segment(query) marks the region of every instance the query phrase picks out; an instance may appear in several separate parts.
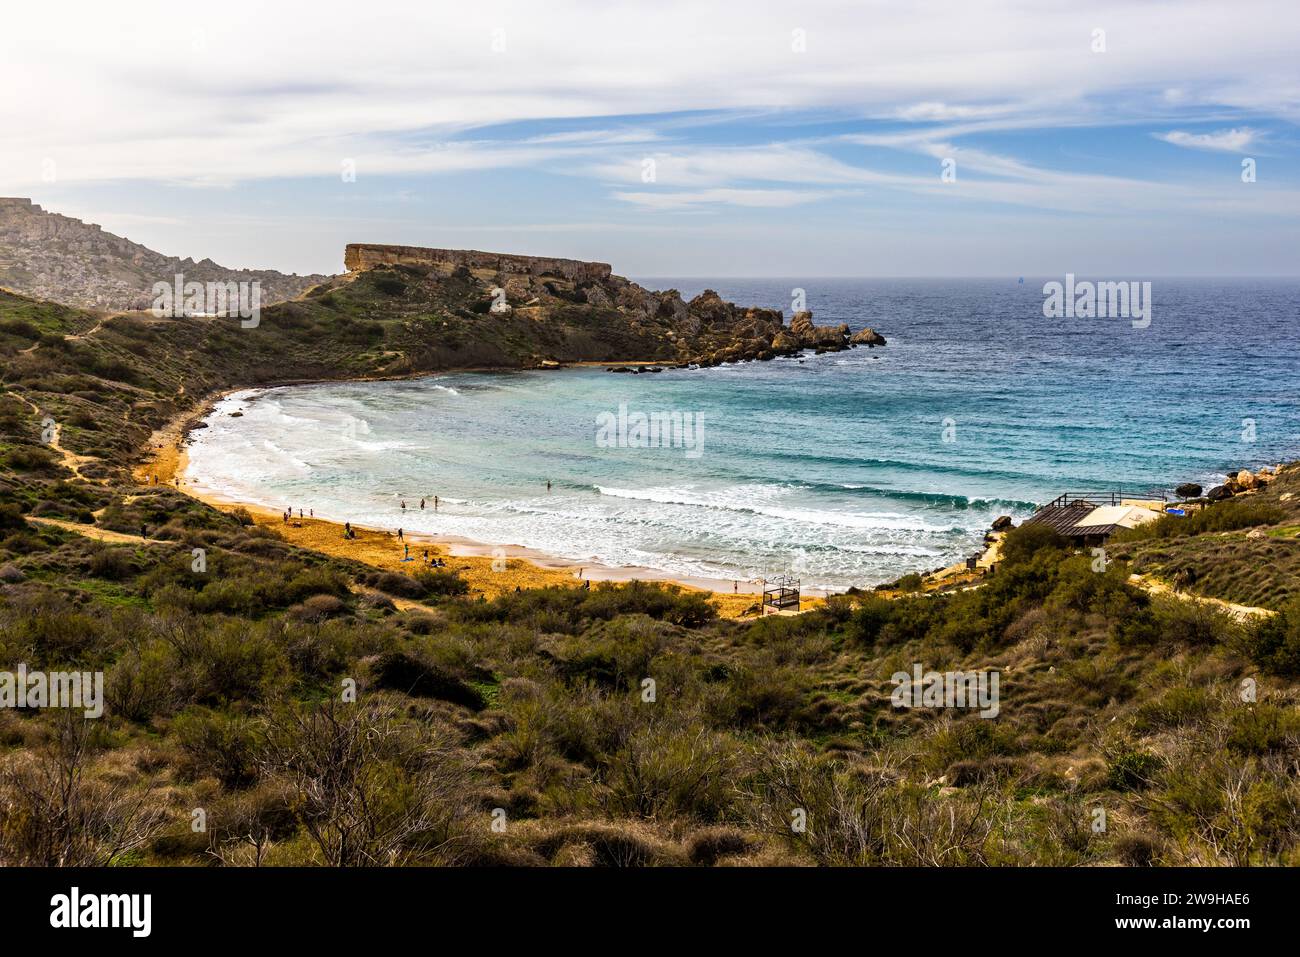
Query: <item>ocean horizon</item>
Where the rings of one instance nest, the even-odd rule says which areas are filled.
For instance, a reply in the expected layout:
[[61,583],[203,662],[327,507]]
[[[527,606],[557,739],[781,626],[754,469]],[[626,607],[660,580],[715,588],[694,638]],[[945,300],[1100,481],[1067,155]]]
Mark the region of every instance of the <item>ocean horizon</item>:
[[[818,325],[872,326],[889,339],[885,347],[641,375],[611,374],[600,368],[439,374],[416,379],[304,385],[241,392],[221,400],[190,446],[188,479],[230,499],[376,527],[520,546],[581,563],[654,568],[673,576],[747,581],[791,573],[813,588],[865,587],[952,563],[979,549],[989,525],[1002,514],[1019,521],[1061,492],[1166,491],[1183,482],[1217,485],[1227,471],[1281,462],[1300,448],[1300,341],[1286,329],[1300,314],[1300,280],[1154,280],[1150,326],[1139,328],[1126,319],[1048,319],[1043,316],[1042,278],[822,280],[651,277],[639,280],[652,289],[678,288],[686,299],[709,287],[736,304],[790,310],[801,288]],[[600,440],[599,424],[638,414],[675,416],[698,429],[664,448]]]

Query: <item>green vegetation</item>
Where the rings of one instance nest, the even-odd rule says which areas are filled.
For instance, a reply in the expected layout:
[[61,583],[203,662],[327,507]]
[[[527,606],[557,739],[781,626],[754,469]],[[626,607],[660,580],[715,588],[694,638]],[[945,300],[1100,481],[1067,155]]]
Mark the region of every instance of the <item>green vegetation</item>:
[[[5,394],[0,408],[0,668],[103,670],[106,712],[96,721],[59,709],[0,709],[0,864],[575,864],[607,866],[753,864],[1001,865],[1300,864],[1299,722],[1300,605],[1258,624],[1240,623],[1215,607],[1134,589],[1123,557],[1147,571],[1195,566],[1198,588],[1244,593],[1261,575],[1258,549],[1294,549],[1291,539],[1252,532],[1296,525],[1289,473],[1249,503],[1212,506],[1203,517],[1132,536],[1106,571],[1035,527],[1009,532],[999,568],[978,588],[948,593],[838,596],[813,613],[743,622],[721,620],[701,595],[642,584],[533,590],[471,601],[454,572],[398,574],[299,550],[237,513],[222,514],[164,486],[136,486],[125,472],[157,425],[191,409],[210,390],[283,378],[368,374],[463,361],[472,347],[523,360],[524,331],[453,300],[432,309],[428,277],[395,269],[268,310],[258,331],[209,322],[109,319],[93,336],[94,316],[0,295]],[[918,663],[927,671],[999,671],[1000,713],[987,721],[970,709],[894,708],[891,676]],[[89,457],[78,479],[43,441],[35,407],[64,424],[64,446]],[[1287,551],[1266,570],[1270,602],[1297,586]],[[113,536],[102,542],[42,518]],[[1106,810],[1107,830],[1093,831],[1094,809]],[[498,322],[502,339],[477,331]]]
[[1109,547],[1114,556],[1130,563],[1134,572],[1153,575],[1168,582],[1180,582],[1193,594],[1250,606],[1278,610],[1300,594],[1300,473],[1291,469],[1252,496],[1224,501],[1182,517],[1168,516],[1116,536]]

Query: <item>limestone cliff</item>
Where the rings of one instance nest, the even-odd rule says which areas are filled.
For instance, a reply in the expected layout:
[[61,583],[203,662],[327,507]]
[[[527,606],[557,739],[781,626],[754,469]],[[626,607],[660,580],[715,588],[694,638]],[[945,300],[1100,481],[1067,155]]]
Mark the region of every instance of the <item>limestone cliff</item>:
[[[607,346],[585,357],[627,361],[639,359],[670,364],[711,366],[726,362],[770,359],[807,350],[836,351],[860,345],[884,345],[884,338],[870,329],[851,339],[849,326],[820,327],[813,324],[811,312],[798,312],[787,327],[779,310],[736,306],[709,289],[687,302],[677,290],[652,291],[614,273],[606,263],[502,253],[389,245],[350,244],[344,253],[351,277],[392,272],[389,282],[402,289],[402,297],[438,304],[458,314],[522,318],[548,323],[548,328],[532,330],[540,342],[555,334],[558,326],[583,328]],[[574,356],[555,349],[548,353],[538,352],[539,361],[563,361]],[[569,336],[568,349],[577,348],[575,337]]]
[[603,281],[609,279],[612,271],[609,264],[556,258],[485,252],[474,250],[458,250],[375,244],[349,244],[345,250],[345,266],[350,272],[385,265],[403,265],[453,268],[464,267],[472,270],[487,270],[518,275],[552,276],[574,281]]
[[158,282],[172,283],[179,272],[190,282],[259,282],[263,304],[290,299],[330,277],[323,275],[291,275],[272,270],[242,270],[225,268],[207,258],[199,261],[163,255],[128,239],[105,231],[98,225],[47,211],[26,198],[0,198],[0,285],[35,298],[86,308],[123,310],[147,308],[153,301],[153,285]]

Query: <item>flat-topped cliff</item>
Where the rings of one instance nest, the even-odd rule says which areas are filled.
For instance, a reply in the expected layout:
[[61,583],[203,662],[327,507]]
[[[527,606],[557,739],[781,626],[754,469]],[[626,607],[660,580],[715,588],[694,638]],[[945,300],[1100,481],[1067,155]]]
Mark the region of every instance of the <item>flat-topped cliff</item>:
[[383,265],[399,265],[465,267],[471,270],[485,269],[509,274],[558,277],[572,281],[603,281],[610,278],[612,271],[610,264],[566,259],[491,252],[374,244],[348,244],[345,250],[345,267],[351,272]]
[[851,336],[848,325],[814,326],[811,312],[797,312],[787,326],[781,311],[731,304],[709,289],[686,302],[677,290],[653,291],[617,274],[605,263],[504,253],[391,245],[349,244],[344,259],[350,274],[329,285],[351,285],[361,279],[400,291],[383,304],[386,310],[415,314],[443,310],[462,317],[483,316],[496,323],[479,329],[476,338],[481,342],[503,331],[498,326],[508,318],[529,321],[519,336],[536,342],[538,356],[550,360],[642,360],[670,364],[712,366],[725,362],[769,359],[806,350],[827,351],[886,344],[884,338],[869,328]]

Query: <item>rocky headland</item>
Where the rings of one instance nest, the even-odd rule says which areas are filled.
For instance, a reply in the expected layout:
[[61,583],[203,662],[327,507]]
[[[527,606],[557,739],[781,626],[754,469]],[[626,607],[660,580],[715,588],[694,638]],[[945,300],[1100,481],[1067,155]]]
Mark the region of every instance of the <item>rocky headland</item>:
[[[548,257],[387,245],[353,244],[346,247],[345,263],[353,276],[387,272],[407,290],[413,281],[425,285],[426,294],[436,299],[448,292],[470,300],[461,306],[472,314],[526,318],[546,323],[586,320],[603,323],[608,331],[623,329],[630,340],[644,343],[609,359],[626,362],[641,360],[667,365],[708,367],[728,362],[766,360],[811,350],[821,353],[863,346],[884,346],[887,340],[872,328],[852,333],[847,325],[816,326],[810,312],[796,312],[787,326],[780,310],[738,306],[708,289],[686,302],[678,290],[651,291],[624,277],[613,274],[609,264]],[[575,358],[554,354],[539,357],[538,364]],[[613,371],[635,371],[634,367],[622,366]]]

